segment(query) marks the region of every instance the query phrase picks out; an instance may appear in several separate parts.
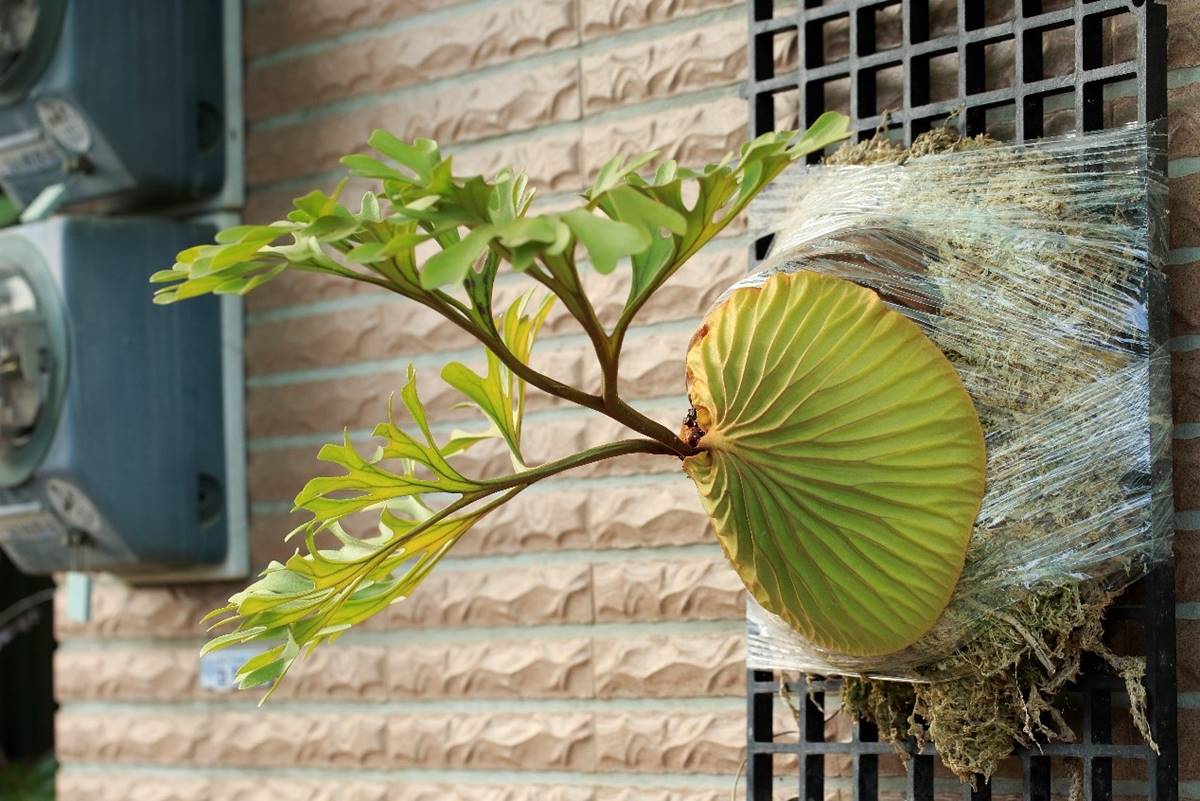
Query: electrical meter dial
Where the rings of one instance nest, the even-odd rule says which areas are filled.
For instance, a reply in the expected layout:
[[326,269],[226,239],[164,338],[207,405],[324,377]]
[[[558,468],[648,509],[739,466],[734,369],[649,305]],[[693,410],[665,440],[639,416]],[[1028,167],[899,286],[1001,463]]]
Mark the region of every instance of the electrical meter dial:
[[0,486],[13,487],[27,480],[44,455],[52,440],[65,388],[68,352],[66,325],[61,302],[46,266],[38,252],[20,239],[10,238],[0,249]]
[[62,25],[65,0],[0,0],[0,102],[10,102],[24,92],[32,81],[39,77],[49,62]]

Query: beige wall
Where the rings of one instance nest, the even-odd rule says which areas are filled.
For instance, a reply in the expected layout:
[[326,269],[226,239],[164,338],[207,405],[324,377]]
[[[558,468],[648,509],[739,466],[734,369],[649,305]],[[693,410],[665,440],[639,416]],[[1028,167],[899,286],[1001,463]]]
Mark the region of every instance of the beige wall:
[[[250,696],[204,694],[197,687],[196,651],[204,637],[194,622],[232,588],[132,590],[111,582],[97,585],[89,624],[58,623],[62,644],[56,663],[61,798],[65,801],[319,799],[642,801],[716,801],[730,797],[745,735],[741,591],[711,539],[689,483],[670,460],[646,457],[607,463],[530,492],[472,532],[413,598],[301,666],[264,710]],[[567,201],[617,146],[630,152],[658,146],[689,164],[717,158],[744,138],[748,112],[736,89],[745,72],[745,7],[727,0],[248,0],[246,16],[247,218],[263,222],[282,212],[291,196],[337,181],[337,156],[364,147],[367,132],[380,125],[404,137],[433,136],[454,153],[461,170],[489,171],[510,162],[526,167],[550,207]],[[356,285],[300,275],[283,279],[248,298],[246,355],[253,539],[256,564],[281,553],[289,498],[321,467],[312,456],[345,426],[362,443],[413,355],[471,347],[459,334],[410,305]],[[1200,375],[1200,340],[1180,339],[1176,369],[1180,521],[1180,659],[1183,796],[1200,799]],[[648,410],[674,427],[685,411],[679,355],[701,312],[746,266],[744,242],[735,230],[675,280],[630,336],[624,388]],[[1171,0],[1174,321],[1176,336],[1200,331],[1200,0]],[[529,454],[538,459],[617,435],[617,427],[534,395],[528,422]],[[537,364],[557,376],[589,381],[594,373],[579,333],[560,315],[551,321],[536,352]],[[424,393],[440,420],[454,418],[428,364]],[[473,469],[503,469],[484,459]]]
[[[741,758],[745,723],[741,588],[711,539],[691,485],[671,458],[634,459],[604,464],[529,493],[472,532],[411,600],[303,665],[262,711],[251,694],[215,696],[196,689],[196,619],[229,588],[134,592],[113,584],[96,586],[94,620],[81,626],[59,622],[63,646],[58,656],[60,788],[64,799],[520,799],[728,799]],[[632,151],[661,146],[688,164],[715,159],[742,140],[749,116],[736,88],[745,71],[745,8],[727,0],[489,0],[457,3],[444,0],[250,0],[246,13],[247,218],[266,221],[309,187],[335,182],[338,156],[362,148],[372,127],[439,139],[463,170],[490,171],[510,162],[526,167],[549,204],[562,204],[617,147]],[[472,348],[455,330],[409,303],[346,283],[301,276],[282,280],[249,297],[246,350],[250,489],[256,563],[281,553],[289,499],[320,467],[314,452],[346,427],[363,443],[415,354]],[[729,236],[693,266],[631,332],[623,379],[629,394],[674,428],[685,413],[680,355],[701,311],[747,266],[742,240]],[[527,454],[538,459],[618,435],[617,426],[531,396]],[[593,373],[579,332],[561,314],[550,321],[536,350],[536,362],[555,375],[582,381]],[[424,360],[424,395],[439,421],[461,416]],[[504,463],[483,459],[471,468],[500,471]],[[645,787],[678,788],[681,794],[647,793]]]

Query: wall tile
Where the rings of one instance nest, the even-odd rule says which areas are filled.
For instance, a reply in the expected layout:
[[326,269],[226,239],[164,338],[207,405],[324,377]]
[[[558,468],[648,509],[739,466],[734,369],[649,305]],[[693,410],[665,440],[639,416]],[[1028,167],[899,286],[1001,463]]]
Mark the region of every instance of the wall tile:
[[56,716],[55,736],[56,752],[59,762],[104,762],[150,764],[209,764],[213,756],[211,720],[207,714],[184,713],[162,714],[92,713],[61,711]]
[[740,580],[725,557],[718,556],[710,559],[646,560],[598,563],[594,569],[596,619],[605,622],[622,620],[739,619],[745,615],[746,593]]
[[593,620],[590,566],[585,563],[563,564],[493,570],[476,569],[454,570],[440,569],[431,573],[409,600],[391,606],[367,623],[371,628],[387,628],[477,626],[524,626],[541,624],[588,623]]
[[613,108],[739,82],[744,78],[746,67],[745,21],[739,19],[714,24],[679,33],[636,42],[630,45],[584,55],[582,65],[584,114],[591,114]]
[[746,676],[744,638],[739,633],[726,635],[618,637],[596,638],[595,646],[596,695],[602,698],[636,698],[653,697],[672,698],[702,696],[735,696],[743,694]]
[[433,714],[409,717],[393,717],[388,720],[388,764],[395,768],[462,768],[504,770],[591,770],[594,760],[592,717],[587,714]]
[[247,137],[246,180],[250,186],[335,169],[342,155],[365,150],[367,137],[374,128],[384,128],[406,142],[419,137],[436,138],[443,146],[537,127],[579,118],[579,98],[576,63],[568,61],[508,74],[496,74],[443,88],[420,91],[409,97],[335,115],[311,118],[300,124],[252,130]]
[[351,31],[368,29],[419,14],[459,5],[467,0],[266,0],[247,6],[244,23],[244,49],[247,56],[255,56],[331,37]]
[[1173,69],[1180,69],[1200,64],[1200,2],[1196,0],[1171,0],[1168,12],[1168,68]]
[[387,652],[389,695],[393,698],[584,698],[592,696],[592,644],[588,638],[508,641],[489,640],[465,643],[425,643],[408,647],[392,647]]
[[517,59],[575,45],[578,39],[573,0],[515,0],[434,20],[424,24],[417,23],[389,35],[360,38],[315,52],[259,66],[251,64],[246,74],[245,97],[246,114],[249,121],[420,84]]
[[590,0],[581,4],[582,14],[581,24],[584,38],[590,39],[638,29],[654,24],[726,7],[737,5],[736,0]]
[[600,771],[703,773],[732,773],[738,770],[744,749],[745,733],[745,715],[743,711],[719,712],[690,712],[680,709],[669,713],[625,712],[596,715],[596,768]]

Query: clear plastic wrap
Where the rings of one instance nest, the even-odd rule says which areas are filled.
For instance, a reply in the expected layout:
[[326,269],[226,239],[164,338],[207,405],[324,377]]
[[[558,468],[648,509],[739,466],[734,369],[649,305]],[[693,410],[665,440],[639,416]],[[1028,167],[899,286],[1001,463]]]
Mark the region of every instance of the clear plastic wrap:
[[918,322],[955,365],[979,412],[988,444],[988,485],[959,583],[940,620],[914,647],[869,660],[824,652],[751,600],[748,612],[748,664],[753,668],[919,680],[938,678],[943,670],[961,670],[965,660],[950,658],[992,625],[1005,625],[1006,609],[1069,583],[1094,582],[1115,590],[1140,577],[1154,561],[1169,554],[1171,531],[1169,358],[1166,345],[1165,186],[1159,173],[1165,139],[1156,128],[1132,126],[1111,131],[1046,140],[1023,146],[999,146],[964,140],[955,152],[881,165],[797,167],[780,177],[750,209],[754,234],[775,234],[771,252],[759,271],[736,286],[755,285],[776,271],[814,270],[873,287],[889,304]]

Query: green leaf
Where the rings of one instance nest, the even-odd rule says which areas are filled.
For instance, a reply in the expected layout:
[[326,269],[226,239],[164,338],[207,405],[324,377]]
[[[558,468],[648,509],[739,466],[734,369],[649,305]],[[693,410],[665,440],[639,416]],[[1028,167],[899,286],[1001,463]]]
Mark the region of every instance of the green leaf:
[[793,158],[806,155],[819,151],[830,145],[844,140],[851,136],[850,123],[849,118],[836,112],[825,112],[790,146],[789,153]]
[[984,491],[986,455],[982,430],[971,400],[952,366],[916,324],[886,306],[873,291],[823,274],[799,272],[772,276],[761,288],[740,288],[708,315],[687,353],[688,392],[696,415],[701,453],[683,460],[725,552],[755,599],[821,648],[858,657],[893,653],[916,642],[940,617],[958,580]]
[[[520,445],[526,384],[517,376],[490,350],[487,354],[487,373],[481,376],[459,362],[451,362],[444,366],[441,375],[445,382],[459,391],[492,422],[492,431],[506,443],[516,469],[525,468]],[[532,353],[533,343],[556,299],[548,293],[532,315],[524,313],[532,295],[528,292],[515,301],[502,317],[494,321],[506,347],[521,363],[528,363]],[[465,440],[454,446],[458,451],[466,447]]]
[[607,212],[611,209],[613,218],[644,227],[652,237],[658,238],[659,229],[666,229],[673,233],[681,236],[687,233],[688,226],[687,219],[677,211],[632,187],[626,185],[613,188],[608,194],[604,206]]
[[387,131],[380,129],[375,129],[368,138],[369,146],[388,157],[412,170],[422,180],[428,181],[440,158],[436,142],[426,139],[418,139],[410,146]]
[[462,282],[467,273],[483,253],[494,236],[494,229],[490,226],[480,226],[465,236],[458,242],[430,257],[420,270],[421,283],[424,288],[431,289]]
[[370,156],[358,154],[343,156],[339,161],[350,170],[351,174],[359,177],[402,181],[408,183],[411,179],[403,173]]
[[659,150],[643,152],[627,163],[623,154],[615,156],[603,165],[599,171],[592,187],[587,194],[588,199],[594,200],[617,185],[623,180],[657,157]]
[[338,213],[321,216],[312,223],[301,232],[304,236],[311,237],[319,242],[325,243],[341,241],[360,230],[361,222],[343,208],[339,207]]
[[574,209],[562,215],[563,220],[587,250],[591,264],[600,273],[610,273],[621,258],[643,251],[652,243],[645,229],[596,215],[583,209]]

